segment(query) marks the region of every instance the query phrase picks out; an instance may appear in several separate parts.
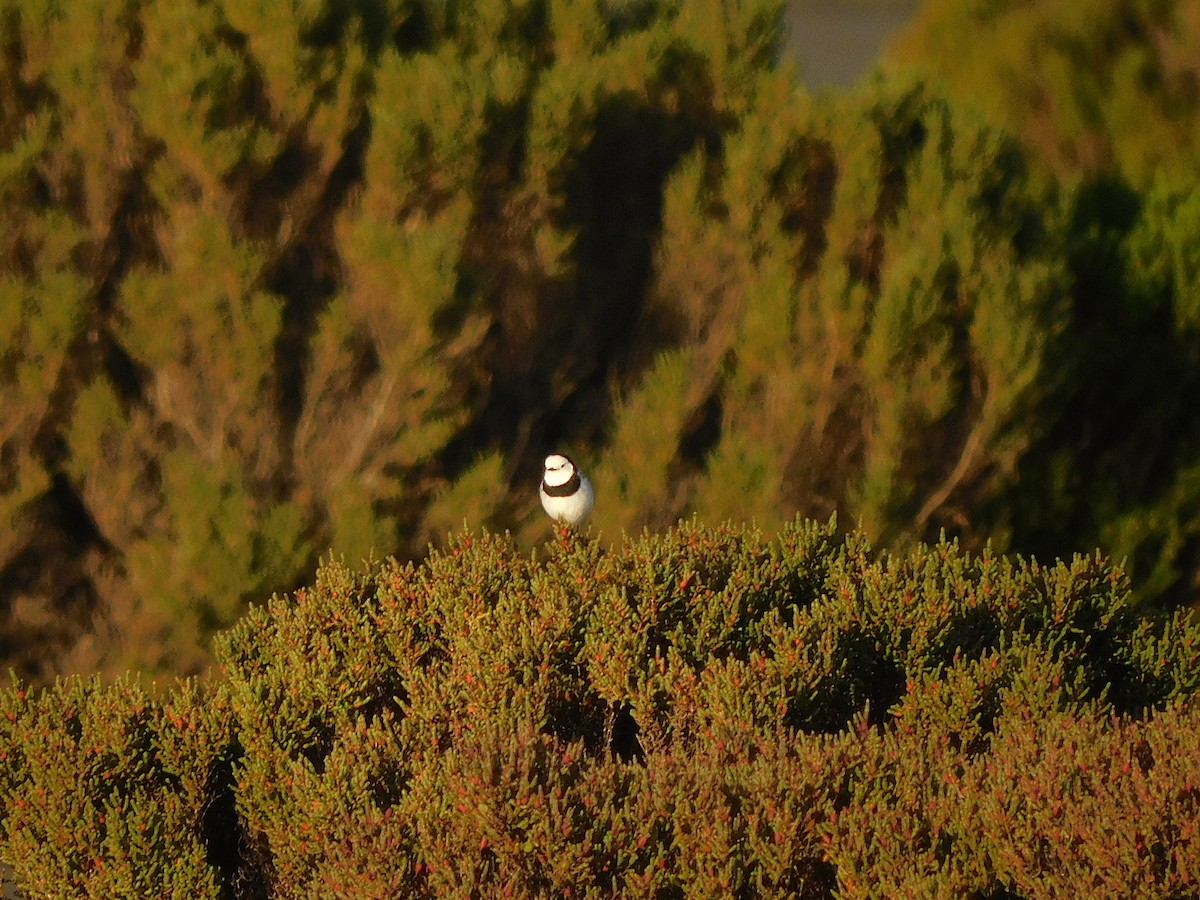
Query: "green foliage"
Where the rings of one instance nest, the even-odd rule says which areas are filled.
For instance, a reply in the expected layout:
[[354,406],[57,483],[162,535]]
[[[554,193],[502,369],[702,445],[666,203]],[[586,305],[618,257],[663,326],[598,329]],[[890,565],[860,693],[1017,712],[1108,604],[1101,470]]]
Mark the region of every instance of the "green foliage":
[[664,525],[689,508],[710,519],[747,516],[772,526],[803,512],[850,515],[881,541],[898,544],[948,527],[978,546],[1009,523],[987,511],[1014,486],[1014,472],[1039,432],[1036,414],[1054,384],[1047,347],[1063,316],[1064,266],[1049,250],[1030,244],[1041,223],[1012,141],[917,86],[884,88],[835,104],[813,105],[782,76],[762,79],[749,111],[717,155],[693,155],[666,187],[662,260],[652,315],[678,324],[680,349],[660,359],[617,411],[612,453],[597,475],[616,489],[611,511],[600,503],[596,520],[609,528],[632,520]]
[[1138,221],[1128,238],[1127,253],[1129,273],[1128,278],[1136,302],[1143,307],[1143,314],[1157,314],[1166,306],[1177,331],[1188,337],[1193,352],[1200,352],[1200,344],[1196,340],[1200,325],[1200,252],[1192,238],[1200,227],[1200,192],[1193,186],[1172,188],[1165,179],[1158,179],[1146,194]]
[[1023,143],[1031,170],[1048,201],[1067,210],[1063,247],[1070,277],[1058,336],[1049,340],[1044,369],[1053,380],[1036,412],[1040,434],[1032,434],[1024,457],[1014,460],[1021,489],[1010,494],[992,537],[1043,555],[1066,550],[1057,535],[1074,534],[1074,547],[1095,542],[1116,558],[1128,557],[1130,573],[1141,597],[1168,604],[1193,601],[1200,536],[1196,514],[1200,437],[1191,423],[1200,370],[1196,329],[1195,190],[1200,97],[1196,93],[1200,19],[1196,4],[1174,0],[1067,6],[1055,3],[985,0],[970,3],[932,2],[923,5],[910,32],[897,43],[883,67],[885,75],[928,78],[957,105],[975,109]]
[[1190,602],[1195,586],[1195,568],[1200,550],[1199,494],[1200,436],[1192,411],[1200,382],[1200,343],[1191,320],[1194,299],[1189,222],[1194,218],[1194,189],[1174,189],[1162,181],[1142,197],[1122,182],[1102,179],[1081,187],[1073,196],[1066,245],[1070,267],[1070,298],[1065,325],[1051,342],[1048,355],[1059,378],[1039,413],[1044,427],[1019,466],[1018,478],[1028,488],[1011,497],[1012,543],[1044,552],[1061,552],[1060,534],[1084,534],[1115,557],[1123,559],[1140,596],[1166,605]]
[[439,543],[450,533],[462,527],[464,522],[481,519],[481,511],[494,511],[501,508],[506,490],[505,460],[501,454],[494,452],[480,457],[452,483],[435,492],[426,510],[424,526],[428,542]]
[[1065,6],[1050,0],[979,0],[966,4],[952,0],[934,0],[923,5],[913,27],[893,48],[889,70],[907,66],[939,79],[950,93],[984,109],[1029,145],[1035,165],[1069,181],[1083,175],[1117,172],[1136,185],[1147,186],[1159,173],[1185,184],[1197,175],[1197,78],[1200,72],[1200,14],[1189,0],[1134,0],[1130,2]]
[[1049,357],[1059,385],[1039,414],[1045,440],[1035,439],[1019,477],[1029,489],[1013,499],[1013,543],[1040,552],[1063,550],[1051,532],[1087,535],[1117,558],[1126,557],[1140,595],[1162,602],[1192,601],[1200,540],[1196,518],[1200,436],[1191,423],[1200,369],[1200,344],[1196,343],[1195,177],[1198,106],[1195,88],[1200,16],[1194,4],[1177,0],[1086,6],[990,0],[971,4],[926,3],[910,33],[896,45],[888,72],[903,66],[943,81],[948,94],[985,112],[1020,139],[1048,194],[1060,194],[1070,210],[1066,248],[1072,282],[1072,309]]
[[875,551],[861,535],[798,519],[771,539],[755,528],[690,524],[606,549],[571,533],[529,556],[508,537],[463,533],[419,566],[390,561],[360,570],[324,561],[315,584],[256,608],[219,640],[226,681],[185,682],[155,698],[128,680],[107,689],[76,679],[32,698],[20,684],[3,695],[0,854],[26,889],[42,895],[314,896],[611,896],[1060,895],[1079,883],[1095,895],[1188,896],[1200,886],[1198,754],[1200,629],[1185,616],[1137,617],[1123,576],[1094,554],[1051,566],[962,551],[952,542],[918,546],[904,556]]
[[1200,102],[1196,91],[1200,17],[1196,4],[1174,0],[1077,6],[992,0],[968,4],[939,2],[925,4],[911,32],[897,45],[885,70],[894,73],[902,66],[935,79],[946,93],[983,112],[1025,144],[1030,166],[1046,190],[1069,210],[1065,247],[1070,274],[1070,309],[1046,356],[1055,383],[1037,414],[1041,429],[1017,467],[1022,490],[1012,495],[1005,529],[1015,545],[1044,554],[1064,551],[1057,535],[1071,533],[1128,562],[1140,596],[1167,604],[1193,601],[1200,548],[1200,435],[1192,424],[1200,367],[1200,346],[1196,339],[1195,183]]
[[126,679],[106,688],[93,680],[71,679],[32,697],[18,684],[4,693],[0,724],[5,749],[0,764],[0,788],[4,796],[3,858],[28,896],[108,896],[221,897],[219,859],[233,823],[228,781],[233,750],[233,717],[223,689],[202,690],[187,682],[157,698],[136,681]]

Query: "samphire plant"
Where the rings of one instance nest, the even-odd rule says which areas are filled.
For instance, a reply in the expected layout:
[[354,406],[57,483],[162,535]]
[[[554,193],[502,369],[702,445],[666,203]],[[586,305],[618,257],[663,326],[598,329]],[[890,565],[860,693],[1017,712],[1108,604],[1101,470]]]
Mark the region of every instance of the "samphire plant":
[[34,695],[17,683],[0,698],[0,855],[29,897],[704,897],[1194,895],[1200,887],[1200,704],[1200,629],[1182,613],[1150,619],[1133,608],[1124,576],[1095,554],[1048,566],[937,543],[897,555],[873,550],[862,535],[799,519],[771,537],[752,527],[690,523],[608,547],[588,536],[566,534],[527,554],[504,535],[465,532],[420,564],[324,562],[313,585],[257,607],[218,640],[222,672],[166,687],[72,679]]

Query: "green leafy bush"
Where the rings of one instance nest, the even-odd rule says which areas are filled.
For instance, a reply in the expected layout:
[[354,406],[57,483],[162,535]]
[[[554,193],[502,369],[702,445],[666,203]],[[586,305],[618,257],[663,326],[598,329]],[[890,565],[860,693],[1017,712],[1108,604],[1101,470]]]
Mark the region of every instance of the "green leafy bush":
[[1014,547],[1044,555],[1064,552],[1061,534],[1073,534],[1073,546],[1101,545],[1112,558],[1128,559],[1128,572],[1141,597],[1166,604],[1194,602],[1196,565],[1200,555],[1200,438],[1191,415],[1200,381],[1200,344],[1197,340],[1195,233],[1200,94],[1196,91],[1200,42],[1200,8],[1185,0],[1078,5],[1004,0],[970,3],[930,0],[882,64],[885,76],[920,77],[958,105],[969,106],[1021,142],[1031,171],[1051,206],[1062,205],[1068,225],[1062,250],[1069,265],[1069,295],[1058,336],[1050,340],[1046,368],[1055,379],[1037,416],[1040,428],[1019,464],[1016,478],[1024,489],[1011,494],[1006,514]]
[[596,509],[599,523],[613,527],[645,522],[659,528],[691,510],[711,520],[749,516],[775,526],[796,514],[851,514],[877,541],[894,546],[950,527],[977,546],[1008,524],[991,503],[1010,489],[1014,472],[1040,430],[1037,412],[1053,382],[1047,348],[1061,321],[1064,271],[1046,220],[1026,186],[1023,161],[1010,138],[915,83],[882,84],[836,102],[814,103],[780,75],[763,80],[738,128],[716,152],[692,154],[666,184],[661,261],[651,300],[652,316],[676,324],[677,346],[659,359],[616,412],[617,431],[596,474],[615,500]]
[[983,0],[971,3],[932,0],[923,4],[910,29],[892,48],[888,68],[911,67],[941,81],[948,92],[984,109],[1030,146],[1036,166],[1069,182],[1081,177],[1113,172],[1144,188],[1163,173],[1183,184],[1197,175],[1197,79],[1200,73],[1200,14],[1189,0],[1160,0],[1067,6],[1048,0]]
[[901,556],[874,551],[861,535],[799,519],[771,539],[755,528],[686,524],[609,549],[569,534],[528,555],[497,534],[462,534],[419,566],[388,561],[357,572],[328,560],[313,585],[254,609],[219,641],[225,679],[179,686],[154,698],[134,685],[71,681],[32,699],[19,686],[5,694],[2,857],[31,891],[49,895],[190,891],[189,896],[708,896],[957,895],[1050,897],[1082,885],[1093,895],[1187,896],[1200,886],[1200,758],[1193,732],[1200,723],[1200,629],[1181,614],[1148,619],[1135,614],[1124,577],[1095,555],[1047,566],[938,543]]
[[0,751],[3,791],[3,858],[28,897],[223,897],[222,887],[240,877],[228,864],[236,856],[237,824],[229,785],[235,748],[232,712],[224,688],[201,689],[191,682],[158,696],[129,678],[105,688],[96,680],[70,679],[34,696],[18,685],[4,692],[0,722],[4,750]]

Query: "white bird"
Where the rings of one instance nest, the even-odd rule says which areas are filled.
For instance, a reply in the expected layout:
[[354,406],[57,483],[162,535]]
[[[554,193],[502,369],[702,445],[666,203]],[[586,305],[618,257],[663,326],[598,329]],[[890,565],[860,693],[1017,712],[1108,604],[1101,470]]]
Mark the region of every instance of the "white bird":
[[589,480],[568,456],[556,453],[545,457],[544,472],[539,492],[543,507],[549,516],[556,521],[571,526],[578,526],[584,523],[593,509],[595,497],[594,489]]

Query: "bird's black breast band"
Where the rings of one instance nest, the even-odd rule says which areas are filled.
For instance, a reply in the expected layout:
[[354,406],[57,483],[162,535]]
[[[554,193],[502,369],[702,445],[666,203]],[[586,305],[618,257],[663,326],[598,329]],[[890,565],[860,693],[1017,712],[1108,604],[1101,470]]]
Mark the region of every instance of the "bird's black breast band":
[[560,485],[554,486],[547,484],[543,480],[543,489],[548,496],[555,497],[564,497],[573,495],[580,488],[580,477],[577,470],[569,480]]

